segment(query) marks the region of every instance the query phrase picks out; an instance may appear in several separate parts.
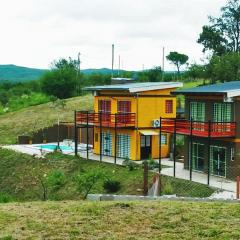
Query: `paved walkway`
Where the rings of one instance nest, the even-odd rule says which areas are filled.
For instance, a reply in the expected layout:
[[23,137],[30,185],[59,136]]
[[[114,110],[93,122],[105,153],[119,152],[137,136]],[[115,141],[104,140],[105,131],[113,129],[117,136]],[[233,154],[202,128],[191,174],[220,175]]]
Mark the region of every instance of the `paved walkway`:
[[[230,192],[228,195],[235,196],[236,188],[236,182],[225,179],[220,177],[210,176],[210,186],[223,190]],[[10,149],[31,155],[34,155],[38,157],[42,157],[46,152],[51,152],[51,150],[46,150],[42,153],[38,146],[40,146],[35,144],[33,145],[9,145],[3,147]],[[189,175],[190,175],[189,171],[183,168],[183,163],[176,162],[176,178],[184,179],[189,180]],[[173,162],[168,159],[162,159],[162,165],[169,166],[162,169],[162,174],[168,176],[173,176]],[[203,184],[207,184],[207,174],[192,171],[192,181]],[[86,144],[79,144],[79,155],[84,158],[88,157],[87,156],[86,149]],[[91,160],[100,161],[100,156],[92,153],[92,151],[89,151],[89,159]],[[102,156],[102,161],[109,163],[114,163],[114,157]],[[64,150],[62,154],[67,154],[74,155],[74,146],[71,146],[71,150]],[[116,165],[123,165],[123,159],[117,158]],[[136,163],[141,164],[143,161],[136,161]],[[50,143],[53,144],[55,143]]]

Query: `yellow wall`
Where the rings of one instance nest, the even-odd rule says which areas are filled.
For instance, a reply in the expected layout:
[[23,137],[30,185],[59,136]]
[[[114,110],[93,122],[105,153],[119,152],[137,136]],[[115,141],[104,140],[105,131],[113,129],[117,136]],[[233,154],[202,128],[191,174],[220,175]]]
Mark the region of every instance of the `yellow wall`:
[[[136,130],[122,129],[118,129],[116,134],[129,134],[131,137],[131,143],[130,150],[131,148],[130,159],[133,160],[141,160],[141,134],[140,132]],[[97,127],[95,127],[94,132],[94,148],[93,152],[96,154],[100,154],[100,129]],[[157,159],[159,156],[159,144],[158,140],[159,136],[152,136],[152,156],[150,157]],[[170,136],[171,135],[167,134],[167,145],[162,145],[161,154],[162,157],[168,157],[169,155],[169,146]],[[103,128],[102,131],[104,132],[108,132],[112,133],[112,151],[113,157],[115,154],[115,134],[114,129],[107,128]],[[95,134],[98,134],[98,140],[96,143]]]
[[[131,101],[131,112],[136,114],[136,122],[135,129],[118,129],[117,131],[118,133],[127,134],[131,135],[131,154],[130,158],[133,160],[140,160],[141,146],[141,135],[139,131],[141,128],[152,129],[152,121],[161,117],[166,118],[176,118],[176,98],[170,95],[171,91],[176,89],[165,89],[163,90],[146,91],[138,94],[138,97],[125,92],[111,92],[109,91],[101,92],[101,94],[114,95],[113,97],[109,96],[96,96],[94,99],[94,111],[98,113],[98,100],[111,100],[111,113],[113,114],[117,113],[117,104],[118,100],[127,100]],[[158,140],[159,136],[152,136],[152,158],[158,158],[159,149]],[[173,113],[169,114],[165,113],[165,100],[173,100]],[[98,142],[94,142],[94,153],[99,155],[100,149],[99,128],[95,126],[95,134],[98,133]],[[167,145],[162,145],[162,157],[167,157],[169,154],[169,142],[170,136],[168,133],[168,138]],[[110,131],[113,137],[112,142],[113,149],[111,150],[114,156],[114,141],[115,143],[114,134],[114,128],[103,128],[103,131]],[[157,97],[149,97],[143,95],[160,95]],[[128,96],[115,96],[118,94],[126,95]]]

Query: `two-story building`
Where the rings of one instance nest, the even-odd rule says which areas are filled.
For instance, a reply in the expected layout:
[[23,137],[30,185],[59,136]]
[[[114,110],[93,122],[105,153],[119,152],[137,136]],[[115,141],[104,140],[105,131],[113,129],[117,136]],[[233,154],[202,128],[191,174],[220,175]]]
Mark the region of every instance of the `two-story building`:
[[162,119],[162,131],[164,132],[173,133],[175,128],[175,133],[185,135],[185,155],[184,168],[193,171],[203,172],[208,173],[208,183],[210,174],[211,175],[229,178],[234,178],[240,174],[240,129],[238,125],[240,121],[240,81],[236,81],[234,82],[229,82],[192,88],[184,90],[178,90],[173,93],[175,95],[181,94],[185,96],[185,113],[186,119],[177,119],[173,120],[167,119]]
[[[169,118],[176,118],[176,97],[171,94],[175,89],[182,86],[182,83],[174,82],[147,82],[145,83],[136,83],[89,87],[84,90],[93,91],[94,97],[94,112],[76,112],[76,124],[80,126],[92,125],[94,129],[93,152],[96,154],[111,156],[122,158],[128,158],[132,160],[138,160],[150,158],[159,158],[159,121],[160,117]],[[170,134],[164,133],[161,137],[161,156],[166,158],[169,154],[169,148]]]

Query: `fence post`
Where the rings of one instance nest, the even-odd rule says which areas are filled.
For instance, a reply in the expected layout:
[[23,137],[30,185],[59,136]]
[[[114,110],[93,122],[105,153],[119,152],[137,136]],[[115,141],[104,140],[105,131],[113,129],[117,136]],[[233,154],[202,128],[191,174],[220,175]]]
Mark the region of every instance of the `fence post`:
[[75,110],[74,114],[74,118],[75,122],[74,128],[75,132],[74,130],[75,136],[74,135],[75,144],[75,156],[78,156],[78,135],[77,120],[77,113]]
[[162,146],[161,148],[162,142],[162,138],[161,140],[162,132],[162,126],[161,128],[162,122],[162,117],[160,117],[159,128],[159,175],[161,172],[161,160]]
[[240,176],[237,176],[236,181],[236,198],[239,199],[240,197]]
[[144,177],[143,181],[144,179],[143,184],[143,193],[146,197],[148,193],[148,165],[147,161],[144,161],[144,170],[143,179]]
[[115,150],[114,157],[114,164],[116,164],[117,160],[117,115],[115,112],[115,139],[114,152]]
[[190,167],[189,165],[190,175],[190,181],[192,181],[192,164],[193,148],[193,135],[192,137],[193,129],[193,120],[191,117],[190,128],[190,156],[189,161],[190,159],[189,163]]
[[207,165],[208,169],[207,182],[208,186],[210,183],[210,160],[211,156],[209,155],[211,155],[210,151],[211,141],[211,122],[209,119],[208,126],[208,167]]
[[87,131],[86,136],[87,134],[86,138],[87,136],[87,161],[89,158],[89,132],[88,134],[89,128],[89,115],[87,111],[87,129],[86,127]]
[[175,178],[176,176],[176,119],[174,119],[174,147],[173,151],[174,149],[173,153],[174,167],[174,174],[173,174]]
[[99,113],[100,127],[100,162],[102,162],[102,112]]

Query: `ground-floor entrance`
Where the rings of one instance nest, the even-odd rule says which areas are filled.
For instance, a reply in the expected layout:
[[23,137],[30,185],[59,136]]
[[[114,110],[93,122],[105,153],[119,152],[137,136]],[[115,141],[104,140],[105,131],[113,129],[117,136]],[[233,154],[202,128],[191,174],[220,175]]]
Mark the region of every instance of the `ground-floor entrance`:
[[215,146],[211,146],[210,149],[210,162],[211,174],[214,175],[219,176],[226,177],[226,148],[224,147]]
[[152,150],[151,152],[152,146],[151,147],[152,140],[152,136],[148,135],[141,135],[141,159],[147,159],[151,157],[151,156]]

